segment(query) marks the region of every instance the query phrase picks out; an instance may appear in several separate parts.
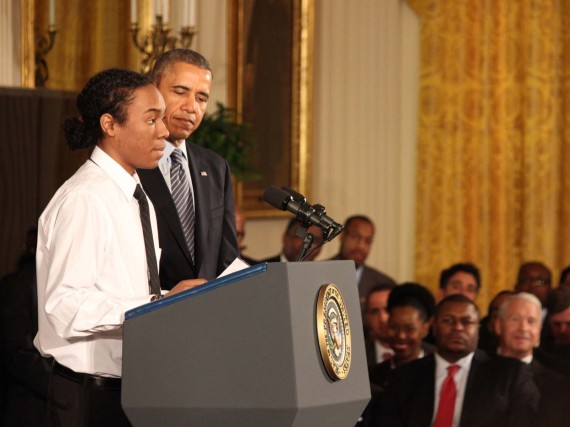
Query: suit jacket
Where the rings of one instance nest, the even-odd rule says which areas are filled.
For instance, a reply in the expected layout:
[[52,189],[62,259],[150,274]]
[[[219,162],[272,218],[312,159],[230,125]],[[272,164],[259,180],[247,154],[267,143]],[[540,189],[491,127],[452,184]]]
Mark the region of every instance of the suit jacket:
[[[490,356],[478,350],[474,354],[467,381],[460,423],[461,427],[489,427],[493,426],[510,427],[536,426],[535,419],[539,398],[539,393],[532,379],[530,368],[518,360],[496,356]],[[422,427],[431,426],[434,410],[435,378],[435,356],[432,354],[405,365],[396,370],[374,413],[376,419],[374,425],[395,427],[399,426]]]
[[563,427],[568,426],[570,415],[570,406],[567,401],[567,397],[570,393],[570,388],[566,378],[562,373],[555,370],[543,362],[543,356],[539,350],[535,350],[532,362],[529,364],[533,374],[533,379],[539,390],[541,396],[537,419],[541,427]]
[[238,243],[235,229],[234,202],[230,170],[226,160],[210,150],[187,141],[186,145],[195,201],[195,262],[193,263],[185,240],[178,215],[171,194],[159,168],[148,170],[137,170],[144,189],[154,205],[157,216],[160,246],[162,250],[160,264],[161,288],[169,290],[181,280],[196,278],[215,279],[239,254]]
[[[397,284],[395,280],[389,276],[371,267],[364,265],[363,272],[357,285],[358,287],[359,296],[361,308],[361,312],[364,313],[364,306],[366,298],[369,292],[375,287],[382,284],[391,284],[395,285]],[[341,260],[340,255],[337,254],[335,257],[331,258],[333,260]]]

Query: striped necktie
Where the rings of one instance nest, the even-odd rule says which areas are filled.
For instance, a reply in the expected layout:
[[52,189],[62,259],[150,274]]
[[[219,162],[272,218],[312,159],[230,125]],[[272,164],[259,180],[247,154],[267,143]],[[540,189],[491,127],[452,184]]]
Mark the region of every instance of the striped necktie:
[[171,167],[171,191],[174,203],[176,207],[186,242],[193,262],[194,262],[194,234],[195,216],[194,205],[189,182],[182,164],[184,160],[184,155],[181,150],[177,148],[173,152],[170,157],[172,162]]

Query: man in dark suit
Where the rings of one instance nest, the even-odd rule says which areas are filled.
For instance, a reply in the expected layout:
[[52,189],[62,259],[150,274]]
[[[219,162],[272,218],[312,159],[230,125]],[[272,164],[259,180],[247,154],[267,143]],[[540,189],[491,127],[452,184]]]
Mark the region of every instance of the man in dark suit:
[[343,231],[340,237],[340,251],[332,260],[351,260],[355,263],[359,296],[362,314],[364,313],[366,297],[371,290],[377,286],[383,284],[389,284],[396,285],[396,282],[389,276],[371,267],[365,265],[366,258],[368,257],[374,239],[375,231],[374,225],[371,219],[363,215],[355,215],[348,218],[345,222]]
[[562,361],[558,361],[556,357],[537,348],[539,344],[542,324],[542,304],[535,295],[525,292],[521,292],[510,297],[504,302],[498,312],[494,327],[499,340],[498,353],[503,356],[517,359],[529,365],[532,371],[533,379],[539,390],[541,395],[538,418],[540,425],[545,427],[566,426],[570,417],[570,408],[567,403],[567,395],[570,390],[566,379],[563,374]]
[[[195,278],[214,279],[240,254],[235,230],[234,203],[230,170],[226,161],[212,151],[191,143],[187,139],[200,124],[209,100],[212,78],[212,70],[207,60],[197,52],[187,49],[175,49],[160,55],[151,73],[151,77],[164,97],[166,105],[165,123],[169,133],[163,157],[156,169],[138,171],[144,190],[153,202],[157,216],[160,246],[162,251],[160,262],[160,275],[162,288],[168,290],[182,280]],[[171,194],[179,175],[185,181],[176,197]]]
[[[290,262],[297,261],[303,247],[303,239],[305,232],[302,228],[302,224],[295,218],[292,218],[288,223],[282,238],[282,249],[280,254],[262,260],[261,262]],[[314,237],[313,243],[312,243],[304,261],[313,261],[318,255],[322,247],[318,247],[322,242],[324,238],[323,232],[319,227],[311,225],[306,231],[311,233]]]
[[436,353],[405,365],[396,370],[379,404],[375,409],[376,426],[435,426],[487,427],[494,426],[512,427],[535,426],[535,415],[539,397],[538,390],[533,382],[529,368],[518,360],[497,356],[491,357],[476,349],[478,336],[479,314],[475,303],[463,295],[457,294],[445,298],[437,305],[434,326],[436,340]]

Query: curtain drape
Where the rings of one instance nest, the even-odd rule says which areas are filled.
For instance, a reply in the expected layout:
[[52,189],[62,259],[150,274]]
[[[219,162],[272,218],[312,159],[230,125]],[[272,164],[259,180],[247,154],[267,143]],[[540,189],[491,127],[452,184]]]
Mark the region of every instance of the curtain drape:
[[417,170],[417,200],[415,270],[417,280],[436,290],[440,270],[456,262],[473,261],[482,271],[482,290],[478,300],[482,309],[499,290],[513,287],[519,265],[528,260],[542,261],[553,270],[553,286],[557,284],[559,270],[570,263],[570,43],[570,2],[549,0],[477,0],[459,1],[437,0],[407,0],[419,16],[421,29],[421,51]]
[[[79,91],[91,76],[104,69],[114,67],[128,68],[139,71],[140,54],[136,50],[131,40],[130,27],[130,1],[102,0],[93,1],[77,0],[59,0],[55,2],[57,32],[54,47],[46,56],[49,73],[46,88]],[[35,30],[36,34],[46,34],[48,21],[48,0],[36,0]],[[138,3],[144,5],[151,0],[142,0]]]

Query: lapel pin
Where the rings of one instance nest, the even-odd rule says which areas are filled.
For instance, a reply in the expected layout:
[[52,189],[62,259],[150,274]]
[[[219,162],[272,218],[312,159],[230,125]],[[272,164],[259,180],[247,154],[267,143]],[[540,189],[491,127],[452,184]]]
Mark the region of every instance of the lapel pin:
[[201,171],[200,174],[202,176],[208,176],[207,172],[205,171]]

